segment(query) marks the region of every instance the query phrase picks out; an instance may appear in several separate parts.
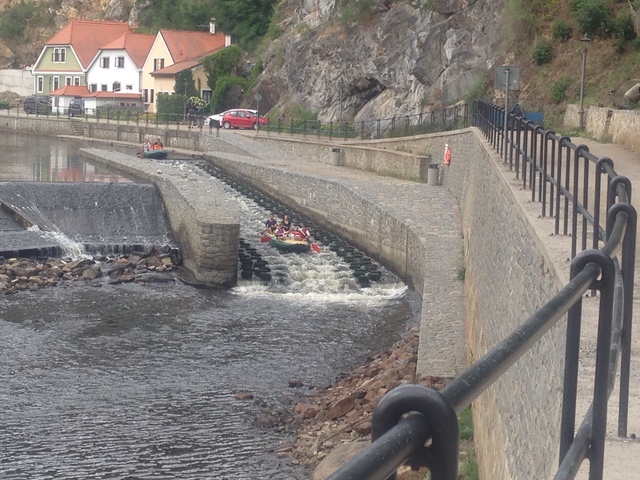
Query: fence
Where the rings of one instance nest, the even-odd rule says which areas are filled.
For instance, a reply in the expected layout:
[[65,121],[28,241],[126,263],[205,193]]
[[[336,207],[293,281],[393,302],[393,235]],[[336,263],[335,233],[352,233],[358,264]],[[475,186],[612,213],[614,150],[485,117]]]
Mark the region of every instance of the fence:
[[[314,135],[318,137],[339,138],[376,138],[404,136],[459,129],[469,126],[469,110],[466,104],[425,113],[370,120],[337,122],[322,122],[315,120],[309,120],[278,118],[259,128],[268,133]],[[129,125],[134,125],[175,127],[188,124],[186,114],[152,113],[141,111],[135,108],[112,108],[84,109],[80,112],[70,112],[68,108],[57,107],[41,109],[28,114],[19,107],[7,109],[7,114],[41,116],[63,118],[74,116],[97,122],[114,123],[122,122]],[[213,128],[213,122],[210,126],[209,117],[198,116],[195,122],[199,128]],[[220,127],[225,128],[222,122]]]
[[[573,144],[569,137],[558,136],[514,114],[509,114],[507,129],[504,125],[504,109],[485,103],[476,103],[474,122],[532,195],[532,200],[540,203],[542,215],[554,216],[556,233],[572,233],[572,260],[569,283],[554,297],[499,344],[439,391],[416,385],[405,385],[392,390],[378,404],[372,417],[372,444],[331,476],[331,480],[395,478],[396,469],[403,464],[430,469],[432,480],[456,480],[458,476],[458,415],[492,384],[566,314],[567,323],[562,414],[560,430],[560,461],[555,480],[573,479],[584,459],[589,458],[589,480],[603,479],[607,402],[612,390],[619,356],[621,364],[618,427],[618,436],[627,437],[627,426],[634,270],[637,218],[635,210],[630,203],[631,187],[629,180],[616,174],[611,159],[593,157],[586,146]],[[590,290],[600,292],[593,402],[576,432],[576,405],[582,309],[582,296]],[[603,210],[607,221],[602,228]],[[593,189],[589,180],[594,176]]]

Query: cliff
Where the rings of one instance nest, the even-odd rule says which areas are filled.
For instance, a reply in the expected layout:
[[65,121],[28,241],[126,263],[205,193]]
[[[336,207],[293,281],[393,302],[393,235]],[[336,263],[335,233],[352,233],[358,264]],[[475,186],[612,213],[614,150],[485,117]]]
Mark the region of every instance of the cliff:
[[426,112],[435,104],[451,104],[462,99],[473,86],[485,81],[489,69],[496,65],[500,56],[501,26],[500,19],[505,0],[426,0],[410,2],[401,0],[378,0],[352,21],[345,20],[347,7],[333,0],[291,0],[285,5],[281,5],[281,35],[267,45],[262,56],[264,71],[255,90],[262,93],[264,106],[284,112],[299,109],[315,112],[321,121],[338,121],[342,118],[360,120]]

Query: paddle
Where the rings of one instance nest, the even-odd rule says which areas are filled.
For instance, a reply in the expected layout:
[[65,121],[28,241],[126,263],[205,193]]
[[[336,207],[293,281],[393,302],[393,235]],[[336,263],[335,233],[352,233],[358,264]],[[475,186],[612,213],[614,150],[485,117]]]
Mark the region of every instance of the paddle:
[[313,243],[311,243],[311,247],[316,253],[320,253],[321,249],[320,248],[317,244]]
[[261,243],[268,243],[271,239],[273,237],[265,236],[267,237],[262,237],[260,240]]

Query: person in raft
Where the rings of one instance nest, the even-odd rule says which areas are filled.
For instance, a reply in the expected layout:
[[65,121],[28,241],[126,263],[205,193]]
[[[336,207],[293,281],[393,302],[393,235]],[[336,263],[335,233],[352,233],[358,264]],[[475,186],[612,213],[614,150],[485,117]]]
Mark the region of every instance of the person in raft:
[[269,217],[265,223],[265,228],[267,232],[268,233],[273,234],[276,227],[278,223],[275,217],[274,213],[269,213]]
[[281,223],[284,230],[287,232],[291,229],[292,225],[292,223],[287,214],[285,214]]

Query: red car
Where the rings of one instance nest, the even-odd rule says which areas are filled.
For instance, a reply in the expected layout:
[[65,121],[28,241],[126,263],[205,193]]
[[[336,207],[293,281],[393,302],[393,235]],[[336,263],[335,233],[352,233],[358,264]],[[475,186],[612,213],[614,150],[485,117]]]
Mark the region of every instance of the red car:
[[227,112],[222,119],[222,126],[226,129],[235,128],[258,129],[258,126],[264,126],[268,123],[268,119],[265,117],[257,117],[251,110],[241,110],[240,109]]

